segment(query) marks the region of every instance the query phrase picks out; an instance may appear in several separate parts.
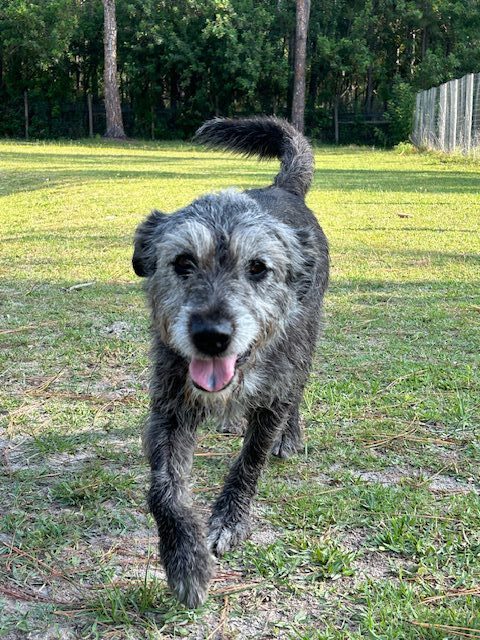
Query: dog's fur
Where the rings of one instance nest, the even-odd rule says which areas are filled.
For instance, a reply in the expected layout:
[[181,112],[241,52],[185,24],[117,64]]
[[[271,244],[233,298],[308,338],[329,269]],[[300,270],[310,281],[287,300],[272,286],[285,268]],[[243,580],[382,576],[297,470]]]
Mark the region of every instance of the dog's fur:
[[[212,553],[220,555],[247,538],[250,506],[262,468],[270,453],[286,458],[302,446],[298,409],[310,368],[320,323],[321,306],[328,279],[328,250],[326,238],[304,199],[313,177],[313,155],[307,140],[286,121],[268,117],[233,120],[216,118],[204,124],[195,135],[200,142],[250,155],[280,158],[282,167],[272,186],[241,192],[230,190],[204,196],[169,216],[155,210],[136,230],[133,264],[136,274],[147,278],[146,289],[152,312],[153,351],[153,378],[151,386],[151,410],[145,437],[145,449],[151,465],[150,509],[158,525],[160,554],[170,586],[178,599],[193,608],[205,600],[214,565]],[[214,506],[207,531],[193,509],[188,484],[197,427],[211,413],[230,423],[237,415],[248,422],[242,451],[232,466],[223,489]],[[206,352],[195,331],[200,322],[200,338],[207,340]],[[207,390],[205,386],[225,385],[219,390]]]

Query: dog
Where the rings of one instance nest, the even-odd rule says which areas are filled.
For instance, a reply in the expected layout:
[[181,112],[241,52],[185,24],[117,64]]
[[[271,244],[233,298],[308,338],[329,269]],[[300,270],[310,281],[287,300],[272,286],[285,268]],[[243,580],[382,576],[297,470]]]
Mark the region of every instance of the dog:
[[[192,609],[205,601],[215,565],[214,559],[241,543],[249,534],[249,512],[259,477],[270,453],[285,459],[303,447],[298,409],[308,377],[320,327],[322,301],[328,283],[329,263],[327,239],[313,214],[305,204],[305,196],[313,178],[314,164],[312,149],[306,139],[288,122],[271,116],[239,119],[216,118],[205,123],[196,133],[197,142],[250,156],[280,159],[281,167],[271,186],[241,192],[231,189],[208,194],[170,215],[155,210],[138,226],[134,241],[133,267],[137,275],[145,278],[152,323],[152,371],[150,412],[143,444],[152,470],[148,502],[158,527],[160,557],[165,569],[168,583],[177,599]],[[222,491],[214,505],[207,530],[193,508],[188,483],[193,457],[196,429],[211,414],[231,422],[237,416],[247,422],[243,448],[229,471]]]

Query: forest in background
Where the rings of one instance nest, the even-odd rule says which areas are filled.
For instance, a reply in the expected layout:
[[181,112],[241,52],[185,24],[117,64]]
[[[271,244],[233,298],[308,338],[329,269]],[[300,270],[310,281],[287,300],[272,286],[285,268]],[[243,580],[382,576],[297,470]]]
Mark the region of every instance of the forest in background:
[[[295,0],[117,0],[118,68],[125,132],[132,137],[161,139],[188,138],[203,120],[214,115],[274,114],[288,117],[291,109],[295,36]],[[480,2],[473,0],[311,0],[307,48],[305,132],[318,141],[334,141],[334,114],[338,114],[340,142],[391,145],[408,138],[415,92],[480,69]],[[24,99],[28,95],[30,136],[34,138],[81,137],[88,135],[87,101],[90,94],[94,110],[96,133],[104,133],[103,84],[103,9],[101,0],[0,0],[0,136],[24,137]]]

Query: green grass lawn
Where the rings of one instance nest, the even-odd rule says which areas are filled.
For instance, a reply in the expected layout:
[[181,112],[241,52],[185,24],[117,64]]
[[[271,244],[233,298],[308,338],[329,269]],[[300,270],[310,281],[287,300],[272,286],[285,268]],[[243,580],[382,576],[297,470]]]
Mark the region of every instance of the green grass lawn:
[[[220,562],[206,606],[189,612],[170,597],[157,559],[155,526],[144,505],[148,470],[141,452],[140,435],[148,404],[148,317],[140,284],[130,266],[134,226],[154,207],[170,212],[206,191],[232,185],[244,188],[269,184],[277,166],[178,144],[0,143],[0,483],[0,636],[15,638],[219,638],[370,639],[392,640],[480,638],[480,438],[480,177],[478,164],[435,156],[354,148],[318,148],[315,184],[307,199],[331,241],[332,279],[326,303],[325,329],[303,405],[307,444],[304,453],[286,462],[272,460],[259,486],[252,540]],[[241,440],[218,434],[208,424],[199,435],[193,482],[198,510],[206,514]]]

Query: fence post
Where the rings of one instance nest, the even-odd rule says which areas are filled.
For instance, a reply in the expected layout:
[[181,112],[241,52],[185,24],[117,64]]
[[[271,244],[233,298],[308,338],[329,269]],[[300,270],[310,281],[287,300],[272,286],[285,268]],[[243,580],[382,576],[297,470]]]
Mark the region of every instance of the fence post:
[[427,114],[426,105],[426,98],[427,92],[422,90],[420,103],[421,105],[421,112],[420,127],[421,125],[420,137],[421,145],[426,148],[426,141],[425,134]]
[[420,97],[422,93],[418,92],[415,98],[415,102],[414,119],[412,135],[412,141],[414,145],[419,146],[420,142],[419,141],[420,117],[421,110],[420,109]]
[[430,88],[429,95],[429,148],[435,148],[436,138],[436,105],[437,87]]
[[456,80],[451,81],[451,146],[450,150],[455,151],[457,144],[457,130],[458,108],[458,79],[454,79]]
[[468,153],[471,148],[472,120],[473,118],[473,96],[474,74],[468,74],[466,77],[465,109],[464,130],[464,153]]
[[440,149],[445,152],[446,148],[446,126],[447,104],[447,83],[445,83],[440,86],[439,113],[439,120],[438,124],[439,136],[438,135]]
[[446,109],[446,149],[449,153],[452,149],[451,132],[452,106],[452,83],[448,81],[446,91],[446,100],[447,104]]
[[472,126],[472,145],[476,150],[476,147],[480,146],[480,73],[474,74],[474,96],[473,103]]
[[452,104],[453,110],[452,114],[453,138],[453,151],[455,151],[458,146],[458,142],[457,138],[458,134],[458,105],[459,97],[458,84],[459,86],[458,78],[452,81],[452,86],[453,90],[452,97]]

